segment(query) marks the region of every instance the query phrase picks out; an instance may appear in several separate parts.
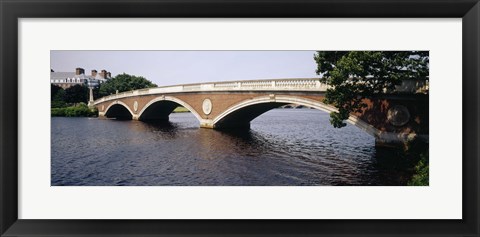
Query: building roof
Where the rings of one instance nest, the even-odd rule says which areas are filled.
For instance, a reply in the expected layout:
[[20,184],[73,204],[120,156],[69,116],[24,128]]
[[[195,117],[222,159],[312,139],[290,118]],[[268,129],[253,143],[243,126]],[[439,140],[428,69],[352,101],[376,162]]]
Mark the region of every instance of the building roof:
[[81,75],[76,75],[75,72],[51,72],[50,80],[51,79],[64,79],[68,78],[83,79],[91,79],[100,80],[104,80],[104,81],[108,79],[104,78],[100,75],[98,74],[94,77],[90,75],[80,74]]
[[[91,75],[85,75],[85,73],[79,74],[81,75],[76,75],[76,71],[70,72],[56,72],[52,69],[51,68],[50,79],[52,81],[57,80],[61,82],[65,81],[65,83],[67,79],[73,79],[78,80],[79,78],[83,84],[83,82],[87,82],[90,84],[97,84],[106,82],[107,80],[112,78],[108,75],[106,70],[102,70],[102,73],[101,73],[97,73],[95,76]],[[102,74],[105,74],[103,78]],[[71,83],[75,83],[73,82],[68,82]],[[97,70],[93,70],[91,71],[95,71]]]
[[105,80],[105,78],[104,78],[99,74],[98,74],[94,77],[91,76],[92,79],[101,80]]
[[51,72],[50,80],[51,79],[60,79],[73,78],[86,79],[90,79],[93,77],[87,76],[84,74],[76,75],[75,72]]

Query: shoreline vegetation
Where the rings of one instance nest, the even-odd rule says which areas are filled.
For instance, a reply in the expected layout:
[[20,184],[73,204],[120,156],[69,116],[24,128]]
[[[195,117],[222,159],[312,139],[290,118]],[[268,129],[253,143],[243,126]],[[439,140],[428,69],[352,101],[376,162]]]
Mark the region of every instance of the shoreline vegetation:
[[75,104],[71,106],[51,108],[51,117],[98,117],[98,110],[95,108],[89,108],[85,103],[81,102],[82,103]]
[[175,108],[173,112],[171,113],[189,113],[190,111],[184,107],[182,106],[178,106],[180,107]]
[[409,186],[429,186],[429,155],[428,144],[424,142],[418,141],[420,142],[414,141],[407,145],[407,150],[405,151],[407,159],[411,159],[413,164],[412,163],[413,170],[412,175],[407,184]]
[[[404,145],[403,149],[401,148],[397,148],[396,151],[392,150],[388,152],[398,152],[399,156],[398,157],[403,161],[398,164],[400,166],[397,168],[407,170],[409,174],[406,178],[404,185],[409,186],[429,186],[429,147],[428,142],[418,139],[414,139]],[[394,147],[389,149],[395,149]]]
[[[57,107],[51,108],[51,117],[98,117],[98,110],[95,108],[89,108],[85,103],[81,102],[82,103],[75,104],[71,106],[63,107]],[[175,108],[175,110],[171,112],[173,113],[187,113],[191,112],[187,109],[181,106]]]

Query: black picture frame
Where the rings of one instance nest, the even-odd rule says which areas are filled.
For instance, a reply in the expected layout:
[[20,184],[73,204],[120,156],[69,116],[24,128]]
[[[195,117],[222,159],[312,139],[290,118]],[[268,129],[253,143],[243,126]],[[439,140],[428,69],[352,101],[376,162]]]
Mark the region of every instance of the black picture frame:
[[[0,184],[0,236],[183,236],[187,235],[248,236],[269,236],[273,235],[312,236],[479,236],[480,228],[479,213],[479,161],[479,111],[480,49],[480,3],[476,0],[300,0],[260,0],[256,1],[224,0],[145,0],[141,1],[129,0],[116,1],[70,0],[0,0],[1,32],[0,129],[0,166],[1,171]],[[395,17],[430,18],[462,18],[463,62],[462,95],[463,105],[463,157],[463,220],[457,220],[32,220],[18,219],[18,108],[18,22],[18,18],[64,18],[86,17],[111,18],[136,17],[273,17],[324,17],[349,18],[356,17],[391,18]],[[461,83],[452,79],[452,83]]]

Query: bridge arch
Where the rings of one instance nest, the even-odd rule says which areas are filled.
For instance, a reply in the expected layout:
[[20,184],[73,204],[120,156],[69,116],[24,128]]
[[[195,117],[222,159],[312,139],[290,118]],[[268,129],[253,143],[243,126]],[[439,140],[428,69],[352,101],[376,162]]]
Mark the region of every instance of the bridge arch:
[[131,110],[128,105],[121,101],[116,101],[112,102],[105,110],[105,116],[108,118],[127,119],[128,120],[133,118],[134,114]]
[[[271,95],[269,96],[262,96],[242,101],[230,107],[213,119],[213,127],[218,128],[234,126],[249,126],[250,122],[251,121],[262,114],[274,108],[288,104],[296,104],[317,109],[329,113],[339,111],[334,107],[318,101],[295,96],[285,96],[283,95],[279,96]],[[353,115],[348,118],[347,122],[358,127],[362,130],[375,137],[378,137],[382,132],[371,125],[363,121],[359,118]]]
[[159,96],[149,101],[142,109],[138,114],[138,120],[167,120],[170,113],[179,105],[184,107],[192,113],[196,117],[198,121],[202,121],[201,117],[194,108],[184,101],[172,96]]

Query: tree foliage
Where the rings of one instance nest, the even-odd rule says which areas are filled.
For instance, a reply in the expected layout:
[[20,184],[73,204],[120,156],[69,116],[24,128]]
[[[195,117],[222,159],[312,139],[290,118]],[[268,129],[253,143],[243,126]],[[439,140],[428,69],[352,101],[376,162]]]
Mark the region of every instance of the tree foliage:
[[51,85],[51,99],[53,100],[59,91],[63,90],[63,88],[59,86],[52,84]]
[[116,93],[116,91],[121,92],[140,89],[147,88],[156,87],[158,86],[145,78],[140,76],[136,76],[123,73],[118,75],[104,83],[100,85],[99,96],[105,96]]
[[88,102],[89,94],[89,90],[87,86],[83,85],[75,85],[70,87],[65,90],[65,101],[68,103],[73,103],[73,104],[82,102],[84,103]]
[[65,99],[65,91],[62,87],[55,85],[51,84],[51,107],[53,108],[57,108],[64,107],[66,106]]
[[429,73],[429,51],[319,51],[314,56],[317,66],[316,73],[322,76],[323,82],[332,87],[327,89],[324,102],[333,105],[339,110],[330,114],[330,121],[333,126],[338,128],[346,126],[345,120],[348,119],[350,113],[359,111],[366,106],[362,100],[373,95],[388,92],[394,92],[395,86],[400,84],[404,79],[427,80]]

